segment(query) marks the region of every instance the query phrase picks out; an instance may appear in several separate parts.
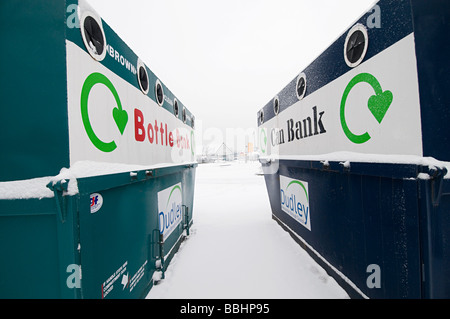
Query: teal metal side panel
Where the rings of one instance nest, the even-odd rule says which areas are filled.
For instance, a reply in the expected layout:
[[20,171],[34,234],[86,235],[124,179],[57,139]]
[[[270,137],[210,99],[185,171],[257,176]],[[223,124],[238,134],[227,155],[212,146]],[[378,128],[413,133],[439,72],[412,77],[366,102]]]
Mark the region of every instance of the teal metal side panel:
[[[131,299],[144,298],[154,284],[153,275],[157,268],[156,261],[160,259],[158,192],[181,183],[183,202],[192,211],[194,186],[193,181],[195,170],[191,167],[180,166],[147,171],[92,177],[79,180],[80,197],[79,210],[81,263],[82,267],[82,297],[89,299]],[[180,241],[183,237],[184,226],[187,222],[183,219],[163,243],[163,256],[170,258],[176,250]],[[101,207],[96,211],[91,210],[91,206],[101,201]],[[192,212],[189,218],[192,220]]]
[[4,299],[11,298],[77,298],[80,292],[67,286],[67,279],[71,273],[67,273],[67,266],[72,265],[78,265],[76,248],[77,244],[76,228],[74,222],[75,201],[71,198],[67,198],[66,219],[62,222],[57,211],[54,197],[40,200],[36,199],[24,200],[0,200],[0,298]]
[[0,98],[1,102],[0,113],[0,145],[7,156],[0,156],[0,181],[20,180],[43,176],[52,176],[58,174],[61,167],[69,167],[67,100],[65,37],[65,1],[57,0],[36,0],[24,2],[15,0],[1,0],[0,5],[0,41],[2,45],[0,52]]
[[[128,298],[133,299],[144,298],[154,284],[153,276],[157,268],[157,263],[163,255],[163,270],[164,272],[186,234],[186,226],[192,224],[195,169],[195,165],[180,166],[84,178],[77,181],[80,193],[74,196],[21,200],[0,200],[0,298],[30,298],[35,299],[56,298],[73,299]],[[182,202],[184,209],[180,222],[162,244],[162,251],[160,240],[158,193],[176,185],[180,185]],[[97,211],[91,210],[94,203],[91,199],[93,194],[100,195],[102,203]]]
[[188,208],[188,219],[187,221],[189,225],[193,223],[194,207],[194,203],[195,181],[196,171],[195,167],[198,165],[196,164],[191,167],[191,169],[184,170],[184,181],[185,185],[186,185],[184,194],[183,201]]
[[0,226],[1,255],[2,261],[0,264],[0,298],[53,298],[58,297],[58,293],[59,279],[55,281],[55,274],[58,274],[57,263],[54,262],[58,259],[57,248],[56,221],[55,212],[43,212],[42,214],[33,215],[2,216]]
[[[152,261],[150,247],[152,225],[155,225],[155,220],[151,220],[150,216],[156,215],[155,200],[150,188],[139,183],[105,190],[97,190],[103,199],[103,206],[97,213],[90,213],[90,194],[81,195],[80,223],[81,237],[81,255],[83,274],[83,298],[139,298],[141,290],[135,284],[149,281],[151,265],[148,261]],[[137,279],[139,270],[145,278]],[[136,274],[135,281],[130,281]],[[155,214],[150,214],[151,210]]]

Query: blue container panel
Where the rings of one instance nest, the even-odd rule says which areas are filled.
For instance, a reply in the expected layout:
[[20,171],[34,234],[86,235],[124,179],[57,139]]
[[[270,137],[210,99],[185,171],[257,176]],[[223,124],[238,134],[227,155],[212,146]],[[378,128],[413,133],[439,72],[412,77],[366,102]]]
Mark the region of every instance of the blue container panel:
[[450,85],[450,78],[448,75],[450,71],[450,65],[448,57],[450,56],[450,41],[441,41],[450,34],[450,2],[446,0],[430,0],[426,1],[418,0],[411,0],[416,48],[417,62],[419,77],[419,83],[423,137],[424,156],[429,156],[441,160],[450,161],[450,127],[448,124],[450,120],[450,114],[448,106],[450,99],[450,92],[448,88]]
[[423,253],[424,273],[423,294],[424,298],[448,299],[450,296],[450,236],[449,232],[450,226],[450,179],[445,180],[431,181],[421,181],[420,203],[421,211],[421,240]]
[[[280,161],[279,174],[265,175],[273,214],[296,233],[334,267],[348,278],[369,298],[421,298],[419,226],[419,216],[417,203],[417,181],[389,176],[360,175],[360,172],[347,172],[329,169],[318,169],[313,167],[324,167],[319,163],[305,163],[290,161]],[[281,210],[279,175],[285,176],[307,182],[309,189],[311,232]],[[377,264],[381,270],[381,289],[369,289],[366,283],[368,277],[367,266]],[[368,165],[361,165],[360,170],[369,170]],[[403,169],[410,171],[409,166]]]

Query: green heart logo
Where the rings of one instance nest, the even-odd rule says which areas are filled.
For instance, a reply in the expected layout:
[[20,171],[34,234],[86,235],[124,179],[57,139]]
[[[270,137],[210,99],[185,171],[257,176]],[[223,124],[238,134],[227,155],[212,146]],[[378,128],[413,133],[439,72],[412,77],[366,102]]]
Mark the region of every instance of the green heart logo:
[[371,96],[368,102],[368,107],[371,112],[378,122],[381,124],[388,110],[392,103],[393,99],[393,95],[391,91],[385,91],[372,96]]
[[118,108],[114,108],[113,111],[113,116],[117,126],[121,134],[123,135],[124,131],[128,121],[128,115],[126,111]]
[[393,92],[386,90],[384,92],[378,80],[372,74],[366,73],[362,73],[357,75],[350,81],[345,90],[342,97],[340,111],[340,116],[342,128],[345,134],[350,141],[356,144],[363,144],[369,141],[371,138],[370,134],[367,132],[358,136],[352,132],[348,126],[345,115],[345,110],[347,99],[350,93],[355,86],[360,83],[368,83],[373,88],[375,95],[371,96],[368,102],[368,108],[379,123],[380,125],[393,101]]

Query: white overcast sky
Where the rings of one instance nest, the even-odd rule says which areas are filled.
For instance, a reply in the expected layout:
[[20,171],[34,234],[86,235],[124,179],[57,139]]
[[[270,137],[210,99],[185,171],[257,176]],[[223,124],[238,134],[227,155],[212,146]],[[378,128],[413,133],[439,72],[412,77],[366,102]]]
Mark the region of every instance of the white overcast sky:
[[88,2],[145,63],[196,116],[197,128],[204,132],[216,127],[223,131],[227,128],[245,128],[256,127],[257,112],[374,4],[375,0],[89,0]]

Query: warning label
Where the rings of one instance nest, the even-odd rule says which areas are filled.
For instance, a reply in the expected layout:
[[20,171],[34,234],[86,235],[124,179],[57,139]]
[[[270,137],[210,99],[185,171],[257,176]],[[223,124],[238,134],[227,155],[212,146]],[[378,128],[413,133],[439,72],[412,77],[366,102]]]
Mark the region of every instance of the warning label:
[[133,276],[131,279],[130,286],[130,292],[133,290],[136,285],[141,279],[143,276],[145,271],[145,267],[147,264],[147,259],[144,263]]
[[114,284],[118,279],[122,277],[121,283],[123,286],[122,290],[126,288],[129,285],[128,274],[127,272],[126,274],[128,261],[124,261],[126,262],[121,266],[104,282],[103,283],[101,287],[102,291],[102,299],[106,298],[106,297],[114,288]]

